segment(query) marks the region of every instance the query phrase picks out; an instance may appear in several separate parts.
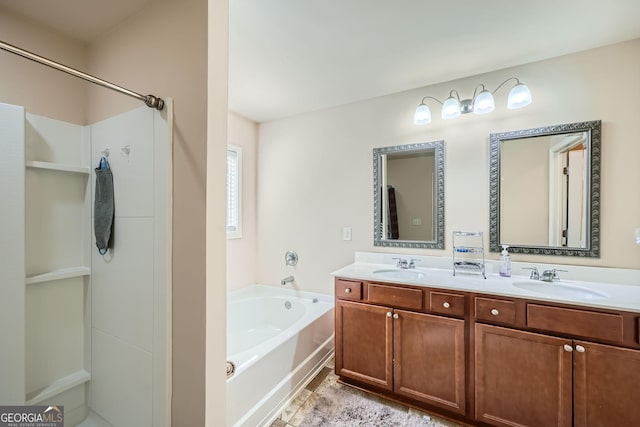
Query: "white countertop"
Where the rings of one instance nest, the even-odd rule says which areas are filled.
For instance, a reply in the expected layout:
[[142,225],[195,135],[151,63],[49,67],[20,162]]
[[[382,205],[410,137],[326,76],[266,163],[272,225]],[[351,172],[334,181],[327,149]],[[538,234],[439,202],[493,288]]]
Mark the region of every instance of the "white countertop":
[[[377,270],[389,270],[395,268],[393,264],[383,263],[356,262],[331,273],[335,277],[364,280],[387,283],[395,283],[436,288],[520,298],[598,308],[628,311],[640,313],[640,286],[629,284],[567,280],[561,280],[558,284],[575,287],[585,288],[606,295],[603,299],[591,299],[564,297],[522,289],[513,285],[514,282],[529,281],[529,276],[514,276],[507,278],[488,272],[485,280],[480,274],[458,272],[455,277],[450,269],[416,267],[418,268],[402,271],[413,271],[424,274],[424,278],[407,279],[389,278],[373,272]],[[540,282],[541,286],[546,283]]]

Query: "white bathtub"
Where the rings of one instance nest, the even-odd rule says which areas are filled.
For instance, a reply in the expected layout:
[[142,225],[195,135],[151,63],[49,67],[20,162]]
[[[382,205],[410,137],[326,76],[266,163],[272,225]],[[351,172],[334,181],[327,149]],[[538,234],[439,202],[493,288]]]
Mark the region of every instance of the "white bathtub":
[[334,324],[333,300],[332,296],[297,291],[270,286],[255,285],[228,294],[227,307],[227,359],[235,364],[235,373],[227,381],[227,426],[261,426],[270,424],[298,391],[311,380],[333,354],[334,344],[333,338]]

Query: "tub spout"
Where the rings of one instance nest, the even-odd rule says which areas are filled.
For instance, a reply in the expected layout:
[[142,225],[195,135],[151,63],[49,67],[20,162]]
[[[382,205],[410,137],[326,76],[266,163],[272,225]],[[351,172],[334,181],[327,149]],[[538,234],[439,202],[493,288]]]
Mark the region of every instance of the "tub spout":
[[287,277],[281,280],[281,285],[286,285],[287,283],[291,283],[295,280],[293,276],[287,276]]

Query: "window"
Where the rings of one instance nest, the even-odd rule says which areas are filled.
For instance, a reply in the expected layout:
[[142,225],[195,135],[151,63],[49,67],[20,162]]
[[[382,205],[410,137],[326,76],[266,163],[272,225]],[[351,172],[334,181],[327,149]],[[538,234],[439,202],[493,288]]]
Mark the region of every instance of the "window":
[[242,238],[241,203],[242,196],[241,185],[242,163],[242,148],[234,145],[228,145],[227,154],[227,175],[226,179],[227,199],[226,224],[227,239]]

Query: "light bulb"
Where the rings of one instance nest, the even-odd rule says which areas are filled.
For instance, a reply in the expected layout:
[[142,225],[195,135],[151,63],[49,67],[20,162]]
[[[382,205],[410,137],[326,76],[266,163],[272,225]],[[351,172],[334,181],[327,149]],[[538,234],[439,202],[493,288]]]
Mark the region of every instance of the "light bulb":
[[455,97],[451,96],[446,99],[443,105],[442,110],[442,119],[452,119],[457,117],[461,114],[459,101]]
[[495,108],[495,105],[493,96],[488,90],[484,90],[478,94],[474,101],[473,113],[478,114],[484,114],[492,112]]
[[521,83],[517,83],[511,90],[509,94],[508,101],[508,109],[516,109],[524,107],[530,105],[532,101],[531,93],[528,87]]
[[430,110],[428,106],[424,104],[420,104],[416,110],[414,117],[414,124],[419,125],[423,125],[427,124],[431,122],[431,114]]

